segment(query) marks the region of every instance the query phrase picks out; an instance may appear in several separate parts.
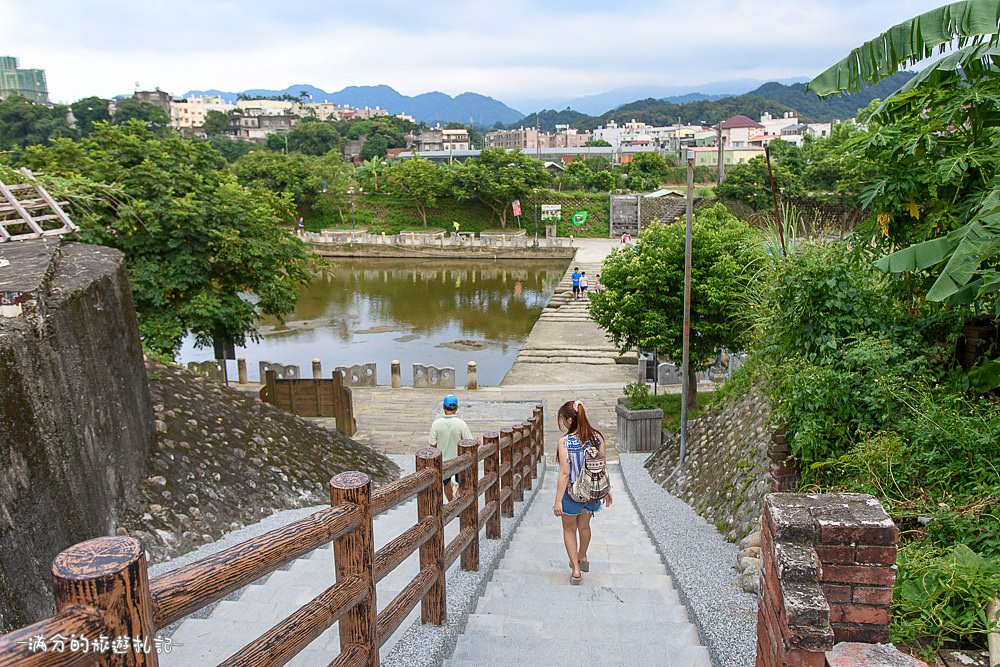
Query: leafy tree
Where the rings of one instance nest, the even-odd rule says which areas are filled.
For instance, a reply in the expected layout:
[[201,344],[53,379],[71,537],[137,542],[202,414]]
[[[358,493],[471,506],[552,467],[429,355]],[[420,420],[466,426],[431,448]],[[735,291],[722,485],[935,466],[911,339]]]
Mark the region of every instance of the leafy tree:
[[279,225],[292,214],[290,199],[261,189],[242,187],[225,168],[225,161],[207,142],[184,139],[174,133],[159,135],[136,120],[122,127],[98,122],[91,137],[78,142],[60,138],[50,147],[35,146],[27,150],[26,165],[57,179],[51,187],[60,195],[84,202],[76,215],[84,241],[117,247],[126,255],[144,347],[155,352],[175,356],[186,332],[194,333],[198,344],[205,345],[218,335],[240,345],[256,336],[255,323],[260,314],[280,316],[293,310],[299,288],[308,278],[308,258],[303,244]]
[[637,153],[625,167],[628,188],[634,191],[650,191],[658,189],[660,185],[667,177],[671,171],[661,155],[657,153]]
[[[614,252],[606,259],[601,273],[604,290],[592,295],[589,308],[594,320],[605,329],[622,352],[639,346],[660,350],[679,362],[682,356],[683,293],[685,226],[656,224],[645,227],[638,246]],[[752,267],[764,258],[764,250],[750,227],[730,214],[721,203],[698,211],[693,222],[690,358],[692,370],[704,369],[714,360],[718,347],[734,351],[744,350],[749,341],[748,329],[740,318],[753,272]],[[697,382],[693,373],[686,389],[692,406],[697,405]]]
[[229,163],[235,162],[237,159],[250,152],[252,145],[247,142],[236,139],[231,139],[220,135],[212,137],[209,141],[213,148],[219,152]]
[[94,124],[99,121],[111,121],[111,116],[109,110],[110,101],[96,96],[92,96],[77,101],[71,104],[70,108],[75,119],[77,128],[81,135],[88,136],[92,131]]
[[241,183],[266,189],[272,192],[286,195],[293,201],[298,214],[303,215],[316,206],[323,193],[331,190],[331,186],[337,179],[338,169],[345,168],[338,156],[334,159],[319,158],[293,152],[287,154],[268,151],[253,151],[233,162],[232,169]]
[[393,166],[387,173],[386,184],[389,192],[409,199],[413,202],[423,222],[425,228],[427,225],[427,208],[435,205],[437,200],[450,192],[451,184],[451,174],[447,168],[424,159],[414,158],[401,161]]
[[229,114],[214,109],[207,112],[201,129],[210,137],[227,134],[231,128],[231,120]]
[[[727,168],[724,181],[715,188],[715,195],[721,199],[730,199],[743,202],[758,210],[773,209],[773,199],[768,170],[764,157],[758,156],[744,163],[734,165]],[[779,196],[800,196],[805,193],[801,183],[784,164],[772,162],[773,177]]]
[[461,198],[476,199],[486,205],[500,221],[502,227],[506,227],[506,216],[511,203],[516,199],[526,198],[535,187],[544,187],[549,181],[549,176],[541,162],[523,153],[518,149],[508,152],[502,148],[483,149],[478,157],[467,159],[458,170],[455,179],[458,193]]
[[[886,239],[891,246],[908,246],[878,261],[878,267],[892,272],[916,271],[918,280],[933,268],[937,274],[927,291],[927,299],[967,303],[977,300],[999,312],[1000,264],[1000,134],[997,130],[1000,50],[1000,5],[990,0],[963,0],[932,10],[901,23],[853,50],[848,56],[809,82],[809,88],[821,96],[860,89],[865,83],[875,83],[930,56],[935,49],[958,48],[924,68],[875,111],[869,120],[870,133],[858,143],[875,176],[862,187],[862,200],[872,206],[876,237]],[[1000,363],[995,362],[996,383],[1000,384]]]
[[612,146],[608,141],[601,139],[592,139],[585,142],[584,147],[610,147]]
[[113,120],[115,124],[124,125],[133,120],[140,120],[149,127],[165,127],[169,125],[169,118],[162,108],[153,104],[133,97],[118,100],[115,105]]
[[368,137],[361,149],[360,156],[362,160],[369,160],[375,158],[382,158],[386,156],[388,148],[388,143],[384,136],[380,135],[374,135]]
[[305,118],[301,121],[287,133],[288,151],[296,151],[307,155],[316,156],[324,155],[332,150],[336,150],[339,155],[342,145],[342,137],[330,123],[309,118]]
[[388,164],[384,158],[376,156],[364,161],[361,165],[358,166],[356,174],[362,186],[369,192],[379,192],[380,188],[380,180],[388,167]]
[[45,144],[56,138],[76,136],[74,132],[70,129],[66,120],[67,108],[60,106],[51,107],[30,101],[18,95],[12,95],[0,101],[0,149],[10,150],[37,144]]

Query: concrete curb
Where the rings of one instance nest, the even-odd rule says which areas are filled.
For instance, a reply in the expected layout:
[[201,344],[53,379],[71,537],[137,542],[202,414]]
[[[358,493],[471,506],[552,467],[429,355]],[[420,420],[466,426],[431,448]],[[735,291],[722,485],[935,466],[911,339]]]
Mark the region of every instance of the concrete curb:
[[728,542],[689,506],[667,492],[653,481],[643,465],[649,453],[622,453],[620,457],[620,465],[626,489],[640,515],[641,519],[698,631],[702,642],[709,650],[713,664],[719,667],[749,667],[755,664],[756,643],[757,599],[755,595],[747,594],[733,584],[737,546]]
[[381,656],[380,663],[383,667],[437,667],[453,653],[459,636],[464,630],[470,614],[474,612],[479,598],[483,593],[504,555],[517,529],[542,486],[546,470],[544,459],[538,463],[541,469],[533,484],[532,490],[526,494],[524,502],[515,504],[515,517],[502,519],[501,536],[498,540],[480,539],[480,569],[475,572],[463,572],[456,563],[447,575],[447,621],[442,626],[422,625],[419,620],[413,623],[388,654]]

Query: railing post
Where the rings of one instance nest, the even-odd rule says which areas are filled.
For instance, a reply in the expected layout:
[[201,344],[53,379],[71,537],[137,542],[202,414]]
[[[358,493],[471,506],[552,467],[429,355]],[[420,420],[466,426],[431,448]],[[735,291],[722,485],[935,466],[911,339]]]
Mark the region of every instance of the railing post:
[[313,379],[322,379],[322,367],[320,359],[312,359],[312,373]]
[[507,470],[501,476],[502,485],[500,490],[509,489],[511,492],[501,504],[501,512],[503,516],[513,517],[513,511],[514,494],[513,483],[512,444],[513,430],[509,428],[505,428],[500,430],[499,440],[501,465],[507,465]]
[[521,448],[521,452],[524,458],[521,459],[521,487],[526,491],[531,491],[531,483],[534,476],[531,474],[535,467],[533,463],[535,459],[535,418],[532,417],[522,424],[524,428],[522,437],[524,438],[524,444]]
[[468,547],[461,554],[461,568],[466,571],[477,571],[479,567],[479,482],[478,443],[474,440],[464,440],[459,441],[459,456],[471,453],[472,466],[458,474],[458,484],[463,498],[467,493],[472,495],[473,501],[460,515],[460,531],[464,531],[468,528],[472,529],[474,536]]
[[495,432],[484,433],[483,440],[484,446],[496,446],[495,452],[484,459],[484,474],[496,473],[496,481],[487,489],[484,500],[484,505],[496,501],[496,510],[487,521],[485,529],[485,536],[489,539],[499,539],[501,534],[500,501],[499,503],[501,482],[499,476],[499,435]]
[[349,576],[361,576],[367,584],[367,595],[361,602],[343,616],[339,622],[340,644],[342,651],[351,646],[357,646],[367,652],[366,666],[379,667],[379,642],[376,634],[377,606],[373,567],[374,563],[374,547],[371,508],[371,483],[368,474],[355,471],[349,471],[334,476],[329,483],[332,507],[349,503],[357,506],[361,515],[360,526],[355,530],[347,533],[334,541],[334,554],[337,582]]
[[539,418],[536,424],[537,433],[536,434],[536,448],[537,446],[535,465],[535,469],[537,472],[537,464],[539,460],[544,459],[545,455],[544,444],[544,433],[545,429],[544,420],[544,410],[543,405],[537,404],[532,413]]
[[248,379],[247,366],[246,359],[240,356],[237,360],[238,382],[240,384],[248,384]]
[[117,536],[95,538],[72,546],[56,556],[52,564],[53,585],[57,610],[61,611],[76,604],[95,609],[101,616],[109,635],[113,639],[124,637],[128,645],[122,654],[110,652],[101,660],[100,665],[138,667],[157,667],[158,659],[154,639],[153,607],[149,586],[145,549],[139,541],[128,537]]
[[513,426],[513,437],[514,443],[512,449],[512,459],[515,463],[512,472],[518,476],[514,482],[513,493],[513,498],[515,502],[522,502],[524,498],[524,461],[523,457],[526,452],[525,447],[525,431],[523,423]]
[[421,622],[442,625],[446,619],[446,588],[444,564],[444,549],[445,545],[443,516],[442,459],[441,452],[435,448],[423,448],[416,453],[416,471],[431,467],[435,472],[435,478],[430,487],[419,492],[417,499],[418,521],[422,521],[429,516],[434,518],[436,525],[433,535],[420,548],[420,570],[430,566],[436,569],[436,581],[421,601]]

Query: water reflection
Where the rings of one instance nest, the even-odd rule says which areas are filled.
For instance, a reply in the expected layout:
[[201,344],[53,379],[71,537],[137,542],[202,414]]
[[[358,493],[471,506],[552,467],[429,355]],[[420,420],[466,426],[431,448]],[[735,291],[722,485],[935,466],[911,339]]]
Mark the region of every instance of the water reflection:
[[[404,384],[410,384],[412,362],[455,367],[459,384],[464,383],[466,362],[473,360],[479,365],[479,381],[483,384],[498,384],[512,363],[523,342],[565,271],[564,263],[516,261],[495,262],[442,260],[346,259],[337,261],[303,290],[295,310],[283,324],[267,319],[259,325],[262,341],[236,353],[247,358],[251,379],[256,379],[258,360],[300,364],[303,374],[308,376],[312,358],[321,359],[326,377],[334,366],[377,361],[379,384],[389,384],[389,361],[401,359]],[[187,340],[181,353],[182,362],[211,358],[211,350],[196,350]]]

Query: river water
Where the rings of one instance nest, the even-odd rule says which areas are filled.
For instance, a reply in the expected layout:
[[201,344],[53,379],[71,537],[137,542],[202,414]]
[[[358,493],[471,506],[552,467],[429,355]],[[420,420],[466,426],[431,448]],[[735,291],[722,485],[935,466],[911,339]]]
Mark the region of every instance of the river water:
[[[303,377],[311,377],[311,360],[320,359],[325,378],[337,367],[376,361],[378,384],[390,384],[390,360],[401,360],[403,385],[412,385],[412,363],[455,367],[457,386],[465,386],[467,361],[477,361],[479,384],[496,386],[502,380],[566,269],[566,262],[503,260],[336,259],[302,290],[294,312],[282,323],[268,319],[259,324],[260,341],[237,349],[237,356],[246,358],[250,381],[259,380],[258,361],[299,365]],[[209,360],[213,356],[211,348],[196,349],[190,336],[181,349],[180,362]],[[229,362],[230,377],[235,379],[235,362]]]

